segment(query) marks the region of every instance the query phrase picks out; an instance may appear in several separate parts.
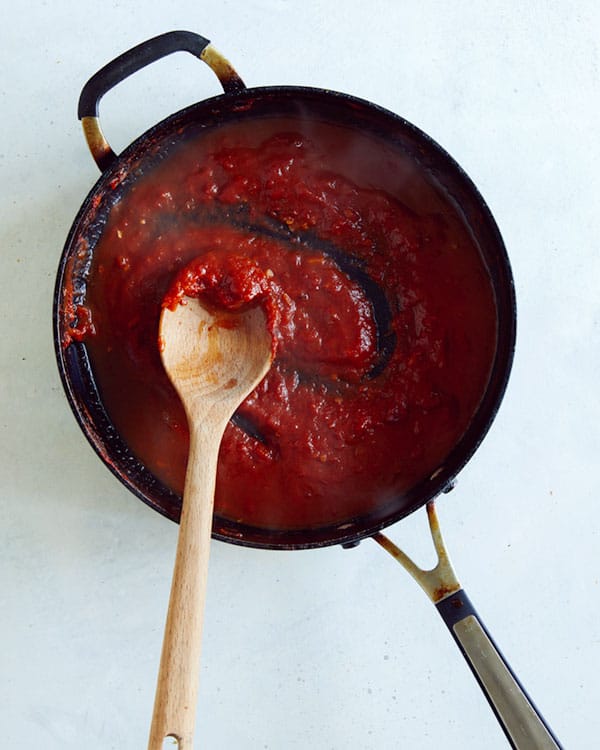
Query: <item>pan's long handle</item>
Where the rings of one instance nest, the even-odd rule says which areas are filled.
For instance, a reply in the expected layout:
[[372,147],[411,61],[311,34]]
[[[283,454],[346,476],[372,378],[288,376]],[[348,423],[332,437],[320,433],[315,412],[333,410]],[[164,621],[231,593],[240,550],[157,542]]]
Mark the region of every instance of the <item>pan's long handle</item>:
[[436,606],[458,645],[486,696],[512,747],[521,750],[557,750],[560,746],[556,738],[537,709],[497,647],[472,605],[463,589],[439,602]]
[[561,750],[560,744],[518,680],[492,639],[460,584],[452,567],[442,537],[433,502],[429,502],[427,509],[431,533],[438,556],[438,563],[434,569],[427,571],[421,569],[401,550],[382,534],[375,534],[374,539],[392,555],[415,578],[431,599],[448,627],[488,700],[511,746],[517,750]]

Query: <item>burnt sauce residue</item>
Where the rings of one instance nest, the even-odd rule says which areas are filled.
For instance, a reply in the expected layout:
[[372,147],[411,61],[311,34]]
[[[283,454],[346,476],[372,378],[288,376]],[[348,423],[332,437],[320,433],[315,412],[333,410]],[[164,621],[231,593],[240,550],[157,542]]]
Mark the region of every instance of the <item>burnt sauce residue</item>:
[[161,304],[174,279],[189,265],[199,274],[213,273],[215,284],[235,292],[248,284],[247,269],[258,269],[278,313],[271,319],[278,351],[268,376],[242,405],[226,432],[221,448],[215,511],[223,517],[264,528],[294,529],[341,523],[402,496],[437,469],[466,430],[485,391],[496,346],[496,309],[488,271],[463,219],[438,187],[427,180],[412,158],[370,136],[342,127],[288,120],[265,119],[226,126],[196,135],[128,187],[112,208],[93,254],[85,302],[85,340],[105,408],[129,447],[167,487],[182,491],[188,448],[185,414],[161,366],[157,336]]

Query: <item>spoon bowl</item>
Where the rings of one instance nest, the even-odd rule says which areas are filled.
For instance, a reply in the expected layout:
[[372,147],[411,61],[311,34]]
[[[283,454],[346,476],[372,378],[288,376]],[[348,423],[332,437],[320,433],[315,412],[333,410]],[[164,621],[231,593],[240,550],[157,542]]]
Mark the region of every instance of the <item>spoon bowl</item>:
[[173,310],[165,308],[161,314],[159,341],[163,365],[184,406],[190,425],[200,416],[205,419],[211,414],[211,423],[226,423],[241,403],[263,378],[270,366],[272,357],[272,344],[262,307],[253,307],[241,312],[217,311],[204,306],[198,299],[188,297]]

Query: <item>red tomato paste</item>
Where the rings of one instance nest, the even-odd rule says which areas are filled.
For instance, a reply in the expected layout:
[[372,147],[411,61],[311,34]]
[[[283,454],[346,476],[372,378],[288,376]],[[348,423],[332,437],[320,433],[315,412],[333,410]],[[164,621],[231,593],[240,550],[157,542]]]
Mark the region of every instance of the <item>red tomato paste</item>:
[[240,408],[226,431],[220,453],[215,509],[220,516],[263,528],[298,529],[345,522],[400,500],[410,489],[439,470],[469,424],[485,390],[496,346],[495,302],[487,268],[461,216],[439,188],[425,177],[411,158],[371,137],[342,127],[269,119],[210,130],[186,141],[150,171],[135,180],[113,207],[94,253],[88,285],[84,337],[105,409],[131,450],[167,487],[182,491],[188,448],[188,433],[183,409],[161,366],[157,342],[161,304],[175,305],[182,295],[218,290],[214,303],[230,307],[257,296],[274,306],[270,318],[277,354],[270,372]]

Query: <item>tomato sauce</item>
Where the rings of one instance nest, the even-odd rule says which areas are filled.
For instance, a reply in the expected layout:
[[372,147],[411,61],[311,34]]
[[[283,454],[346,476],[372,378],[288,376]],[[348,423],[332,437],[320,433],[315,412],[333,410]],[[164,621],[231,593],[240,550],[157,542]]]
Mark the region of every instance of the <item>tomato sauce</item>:
[[82,331],[100,394],[109,416],[134,454],[169,488],[182,492],[188,448],[188,432],[184,412],[159,360],[158,325],[161,305],[175,306],[184,294],[212,296],[212,304],[229,308],[253,301],[267,306],[276,354],[271,370],[238,411],[226,431],[220,451],[215,510],[222,517],[263,528],[300,529],[342,523],[400,500],[409,490],[439,470],[469,424],[485,391],[496,347],[496,307],[488,270],[460,214],[444,193],[420,171],[412,158],[373,137],[333,125],[266,119],[254,123],[234,124],[195,135],[131,185],[113,207],[93,254]]

